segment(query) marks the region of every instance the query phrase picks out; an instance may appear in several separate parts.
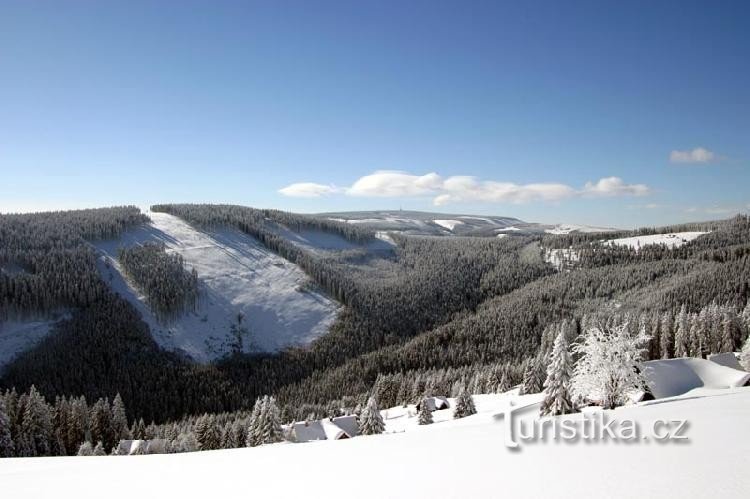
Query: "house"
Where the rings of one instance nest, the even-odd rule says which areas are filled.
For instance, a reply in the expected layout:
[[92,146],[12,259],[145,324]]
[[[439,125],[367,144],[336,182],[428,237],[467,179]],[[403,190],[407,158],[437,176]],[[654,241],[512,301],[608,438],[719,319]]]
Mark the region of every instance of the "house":
[[124,455],[155,454],[164,454],[168,453],[168,444],[166,439],[153,439],[151,440],[120,440],[117,447],[117,455]]
[[293,423],[290,434],[291,434],[292,441],[301,443],[302,442],[306,442],[320,440],[326,440],[327,438],[326,433],[320,421],[306,421],[302,422]]
[[447,398],[442,396],[437,396],[433,397],[428,397],[419,402],[416,406],[417,411],[421,410],[421,405],[423,401],[427,403],[427,408],[431,411],[436,411],[450,408],[450,404]]
[[317,421],[308,421],[295,423],[291,426],[290,433],[291,440],[299,443],[320,440],[338,440],[351,438],[357,435],[359,432],[356,416],[343,416],[338,418],[330,419],[329,418]]
[[350,437],[354,437],[359,435],[359,425],[356,415],[347,415],[333,418],[332,422],[346,432]]

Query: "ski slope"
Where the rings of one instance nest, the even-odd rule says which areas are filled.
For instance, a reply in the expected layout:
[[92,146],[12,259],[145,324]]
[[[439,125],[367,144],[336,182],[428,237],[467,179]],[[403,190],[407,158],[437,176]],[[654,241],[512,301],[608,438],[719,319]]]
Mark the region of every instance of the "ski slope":
[[[153,223],[130,231],[117,240],[97,242],[98,262],[105,280],[116,291],[136,306],[150,327],[155,340],[164,348],[183,352],[199,362],[211,361],[228,353],[236,342],[230,330],[240,312],[244,314],[243,323],[250,333],[243,341],[243,351],[274,351],[290,345],[306,344],[325,333],[336,317],[339,305],[308,284],[308,278],[300,268],[265,248],[260,242],[245,234],[229,229],[206,232],[198,230],[176,217],[162,213],[148,213]],[[188,269],[194,267],[198,272],[201,296],[196,310],[188,312],[173,322],[166,324],[158,322],[145,303],[145,298],[124,278],[117,260],[117,247],[141,244],[147,241],[162,241],[169,250],[181,254]]]
[[[205,497],[324,498],[340,496],[363,498],[403,497],[408,498],[579,498],[586,497],[629,498],[669,497],[734,499],[748,497],[747,442],[750,437],[750,388],[705,392],[703,396],[656,401],[606,412],[616,419],[633,419],[641,427],[648,430],[658,420],[688,419],[687,441],[662,443],[645,439],[634,442],[529,442],[514,450],[504,447],[506,419],[494,417],[511,403],[530,406],[521,417],[525,420],[537,418],[539,394],[519,397],[513,394],[475,396],[478,414],[459,420],[450,420],[451,409],[434,412],[435,424],[417,427],[416,418],[407,416],[408,409],[395,408],[385,412],[388,434],[335,441],[322,441],[298,444],[284,443],[259,447],[183,454],[116,457],[13,458],[0,461],[0,484],[7,497],[100,497],[104,490],[109,498],[156,497]],[[564,417],[572,420],[583,416],[579,414]]]

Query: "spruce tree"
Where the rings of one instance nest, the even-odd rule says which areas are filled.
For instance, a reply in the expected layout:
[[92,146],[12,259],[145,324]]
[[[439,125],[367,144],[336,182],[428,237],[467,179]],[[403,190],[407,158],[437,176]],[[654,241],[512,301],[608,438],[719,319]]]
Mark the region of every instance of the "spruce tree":
[[127,419],[125,405],[119,393],[117,393],[112,404],[112,427],[116,442],[117,441],[130,439],[130,432]]
[[675,357],[688,357],[690,350],[690,326],[689,317],[686,310],[686,307],[683,303],[676,318],[676,326],[674,354]]
[[105,456],[107,455],[102,442],[100,440],[94,448],[92,452],[93,456]]
[[740,362],[746,371],[750,372],[750,337],[748,337],[745,342],[740,355]]
[[91,408],[90,424],[91,436],[92,442],[102,441],[105,448],[110,448],[115,445],[115,434],[112,419],[112,412],[108,400],[100,398]]
[[93,448],[90,442],[88,441],[84,441],[79,447],[77,454],[79,456],[93,456]]
[[570,388],[570,381],[573,374],[573,364],[568,345],[567,340],[564,334],[559,334],[555,341],[550,362],[547,371],[547,377],[544,383],[544,399],[541,406],[540,411],[542,415],[550,415],[555,416],[574,412],[574,408]]
[[662,359],[668,359],[674,357],[674,343],[673,320],[672,314],[669,312],[665,312],[662,317],[660,325],[660,343],[661,341],[660,351]]
[[11,435],[10,420],[6,411],[6,406],[3,398],[0,394],[0,458],[7,457],[12,457],[14,454],[14,444]]
[[257,398],[254,405],[253,410],[249,419],[245,443],[246,447],[252,447],[260,445],[259,428],[261,423],[260,420],[265,398]]
[[361,435],[381,434],[385,429],[385,425],[377,404],[375,397],[371,396],[368,400],[367,404],[360,415],[359,420],[359,427]]
[[283,440],[279,411],[274,397],[269,396],[265,396],[260,416],[260,423],[258,426],[258,438],[261,445],[279,442]]
[[477,413],[473,398],[468,389],[464,387],[456,400],[456,404],[453,415],[454,419],[460,419]]
[[542,392],[545,375],[545,368],[542,354],[539,354],[529,362],[525,371],[523,382],[519,395],[523,395]]
[[420,404],[420,408],[418,414],[418,424],[422,425],[433,424],[433,419],[432,412],[428,405],[428,398],[423,398]]
[[52,426],[50,410],[44,399],[32,384],[27,398],[22,420],[21,430],[25,439],[26,448],[24,449],[30,457],[37,456],[45,456],[50,455],[52,432]]

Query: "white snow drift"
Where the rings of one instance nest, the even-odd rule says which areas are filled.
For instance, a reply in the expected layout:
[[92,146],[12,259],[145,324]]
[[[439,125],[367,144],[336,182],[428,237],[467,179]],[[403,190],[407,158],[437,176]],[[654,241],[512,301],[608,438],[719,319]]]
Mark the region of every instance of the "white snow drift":
[[698,389],[722,389],[742,387],[750,380],[750,373],[724,366],[709,360],[697,358],[678,358],[672,359],[647,361],[641,364],[641,370],[652,393],[656,399],[678,396],[690,393]]

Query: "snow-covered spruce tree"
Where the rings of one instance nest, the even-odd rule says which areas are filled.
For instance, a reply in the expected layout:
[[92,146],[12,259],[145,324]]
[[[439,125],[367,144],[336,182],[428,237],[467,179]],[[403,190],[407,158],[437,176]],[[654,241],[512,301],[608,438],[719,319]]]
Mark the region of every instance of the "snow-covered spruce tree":
[[740,361],[742,365],[746,371],[750,372],[750,337],[748,337],[745,342],[740,355]]
[[14,444],[11,436],[10,419],[6,411],[5,401],[0,394],[0,458],[7,457],[12,457],[14,454]]
[[573,346],[573,351],[581,355],[576,364],[572,381],[573,396],[582,400],[594,402],[607,409],[612,409],[626,402],[628,393],[641,389],[645,386],[643,378],[637,369],[637,364],[642,360],[645,346],[650,338],[642,329],[635,334],[629,332],[628,323],[608,327],[602,325],[590,327],[584,334],[582,342]]
[[741,321],[743,325],[744,329],[744,337],[750,337],[750,301],[749,299],[741,314]]
[[221,448],[221,435],[218,429],[213,415],[204,414],[204,415],[198,418],[195,424],[194,430],[195,436],[199,444],[200,450],[213,450]]
[[247,446],[254,446],[279,442],[283,439],[280,417],[280,413],[274,398],[266,395],[261,398],[257,399],[252,413],[250,419],[245,442]]
[[130,439],[130,432],[127,419],[125,407],[124,403],[119,393],[117,393],[112,404],[112,426],[115,438],[115,445],[119,440],[126,439]]
[[662,359],[668,359],[674,357],[674,337],[673,326],[674,322],[671,312],[665,312],[662,317],[660,324],[660,351]]
[[675,344],[674,349],[674,357],[685,357],[689,355],[690,345],[690,340],[689,336],[690,332],[690,322],[688,314],[686,310],[686,306],[683,304],[680,309],[679,313],[677,315],[675,323],[676,331],[674,339]]
[[245,444],[248,447],[253,447],[259,445],[259,440],[258,436],[259,432],[260,419],[265,398],[257,398],[254,405],[253,410],[249,419]]
[[21,431],[26,441],[26,449],[29,457],[50,455],[52,432],[52,426],[50,410],[44,399],[32,384],[28,395],[22,417],[21,426]]
[[94,448],[92,452],[93,456],[105,456],[107,455],[103,445],[101,441],[100,440]]
[[115,445],[115,438],[112,423],[112,412],[109,403],[107,399],[100,399],[91,407],[90,426],[92,442],[102,441],[105,448],[110,448]]
[[453,414],[454,419],[460,419],[471,415],[476,414],[476,408],[471,394],[465,386],[460,393],[456,400],[456,405]]
[[529,362],[525,371],[522,385],[519,394],[524,395],[542,392],[545,375],[545,368],[543,356],[539,354]]
[[544,399],[541,406],[540,411],[542,415],[548,415],[557,416],[574,412],[574,407],[570,390],[570,381],[573,374],[573,362],[569,350],[567,339],[564,333],[560,333],[556,339],[554,344],[550,362],[547,369],[547,377],[544,383]]
[[77,455],[80,456],[93,456],[93,448],[90,442],[89,441],[85,441],[79,447]]
[[381,434],[385,429],[385,424],[378,408],[377,402],[375,398],[371,396],[368,400],[367,404],[360,415],[359,420],[359,427],[361,435]]
[[420,408],[418,414],[418,424],[422,425],[433,424],[433,419],[432,412],[428,405],[427,398],[423,398],[420,404]]
[[274,397],[270,396],[265,396],[260,415],[260,423],[258,426],[258,437],[260,445],[281,442],[283,438],[279,411]]

